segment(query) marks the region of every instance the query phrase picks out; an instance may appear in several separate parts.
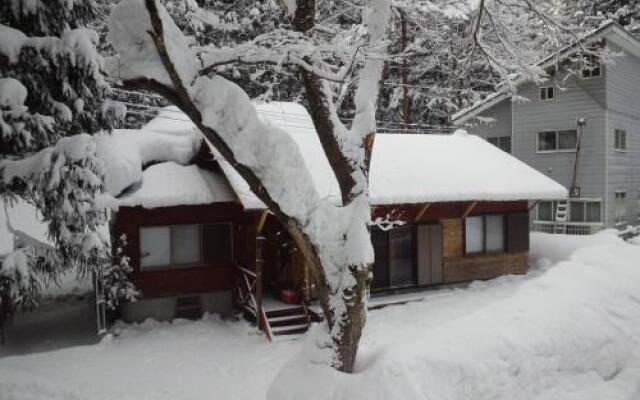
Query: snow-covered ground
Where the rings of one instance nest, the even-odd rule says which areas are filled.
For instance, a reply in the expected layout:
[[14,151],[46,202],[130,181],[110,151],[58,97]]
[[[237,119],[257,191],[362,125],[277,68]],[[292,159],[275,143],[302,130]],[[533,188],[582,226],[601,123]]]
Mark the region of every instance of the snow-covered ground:
[[[0,358],[0,399],[5,400],[76,399],[91,400],[114,399],[158,400],[223,399],[264,399],[270,389],[272,399],[461,399],[578,399],[640,399],[640,246],[623,242],[607,233],[585,238],[571,238],[538,234],[532,236],[532,256],[539,267],[525,277],[505,277],[473,284],[467,288],[433,292],[422,301],[370,312],[356,373],[348,377],[302,362],[297,356],[304,348],[304,340],[269,343],[252,327],[241,321],[223,321],[211,315],[195,322],[179,321],[170,324],[149,321],[140,325],[121,325],[118,336],[107,338],[98,344],[73,347],[50,352]],[[541,260],[547,252],[558,264]],[[288,398],[283,389],[294,395]]]

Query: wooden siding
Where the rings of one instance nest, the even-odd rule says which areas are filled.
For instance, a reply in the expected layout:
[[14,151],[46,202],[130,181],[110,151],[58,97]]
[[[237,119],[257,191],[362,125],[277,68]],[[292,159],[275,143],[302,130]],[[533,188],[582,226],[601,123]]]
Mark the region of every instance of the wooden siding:
[[235,261],[242,262],[250,268],[255,264],[255,245],[253,245],[251,227],[255,216],[243,213],[239,205],[232,203],[218,203],[210,205],[184,206],[149,209],[138,207],[121,207],[114,217],[113,232],[119,236],[124,233],[127,238],[126,254],[130,257],[133,270],[133,281],[142,291],[145,297],[231,289],[234,285],[234,273],[233,262],[225,265],[207,265],[167,267],[144,271],[140,270],[139,235],[140,226],[161,226],[179,224],[199,224],[217,222],[231,222],[233,226],[233,248]]
[[463,125],[471,133],[475,134],[485,139],[493,137],[498,137],[511,136],[512,132],[512,119],[511,100],[510,98],[506,98],[480,115],[483,118],[491,118],[495,121],[489,122],[482,122],[481,120],[472,118],[472,119]]
[[[539,101],[539,85],[527,84],[519,87],[519,95],[529,98],[530,102],[514,103],[513,108],[514,133],[512,143],[512,154],[521,160],[568,188],[570,187],[575,159],[575,152],[537,153],[537,135],[539,131],[552,130],[577,129],[576,118],[587,118],[588,122],[583,132],[581,153],[577,181],[581,189],[581,197],[600,198],[604,197],[605,165],[605,77],[589,79],[571,78],[562,83],[565,73],[561,71],[556,74],[557,79],[552,83],[564,89],[563,91],[556,87],[554,101]],[[607,73],[605,67],[603,74]]]
[[443,232],[443,283],[456,283],[493,278],[507,274],[525,274],[528,267],[528,252],[489,254],[464,256],[464,219],[454,219],[442,220]]
[[[444,202],[430,203],[425,212],[421,212],[426,204],[405,204],[378,206],[372,207],[372,218],[387,218],[402,221],[408,223],[434,221],[453,218],[460,218],[469,208],[474,202],[470,201],[466,202]],[[528,201],[480,201],[472,210],[470,215],[475,215],[497,213],[515,212],[528,210]],[[419,215],[420,219],[416,220]]]
[[[607,182],[605,214],[608,222],[607,226],[612,227],[615,222],[615,191],[624,189],[627,193],[627,223],[633,224],[637,223],[640,212],[639,202],[640,198],[640,58],[626,52],[614,44],[610,44],[610,50],[623,55],[614,58],[613,63],[607,66],[607,137],[606,148],[608,177]],[[615,129],[627,130],[627,150],[622,152],[615,150]]]

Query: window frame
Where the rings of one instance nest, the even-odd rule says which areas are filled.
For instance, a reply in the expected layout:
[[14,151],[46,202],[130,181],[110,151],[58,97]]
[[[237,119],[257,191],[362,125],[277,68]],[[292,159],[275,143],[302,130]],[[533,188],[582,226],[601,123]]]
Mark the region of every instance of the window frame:
[[[584,80],[603,78],[603,72],[604,66],[601,60],[595,60],[595,56],[588,56],[586,57],[591,58],[590,62],[597,65],[598,74],[596,75],[593,74],[593,69],[587,69],[585,65],[583,60],[580,69],[580,78]],[[588,73],[588,76],[585,76],[585,72]]]
[[[557,208],[557,201],[549,200],[543,200],[538,202],[536,206],[536,210],[535,221],[538,222],[555,222],[554,215]],[[549,220],[544,220],[540,219],[540,212],[539,208],[542,203],[550,203],[551,207],[551,219]]]
[[[603,203],[602,199],[596,198],[570,198],[568,207],[568,217],[567,223],[590,224],[599,225],[603,223]],[[534,222],[539,223],[555,223],[555,216],[558,204],[558,200],[541,200],[536,205],[536,212]],[[574,221],[572,218],[572,202],[578,202],[583,203],[583,217],[584,221]],[[587,221],[588,209],[588,204],[595,203],[599,204],[599,211],[600,221]],[[546,220],[540,219],[540,212],[539,208],[542,203],[551,203],[551,220]]]
[[[541,130],[536,133],[536,153],[544,154],[553,153],[575,153],[577,150],[578,133],[577,129],[550,129],[546,130]],[[575,132],[576,136],[576,147],[571,149],[559,149],[559,132]],[[551,133],[552,131],[555,135],[555,149],[549,150],[540,150],[540,135],[544,133]]]
[[[499,136],[489,137],[488,136],[487,141],[491,144],[503,151],[510,154],[512,153],[512,138],[509,134],[505,136]],[[508,150],[504,148],[506,143],[508,143]]]
[[[539,87],[539,101],[542,102],[548,102],[556,100],[555,95],[555,90],[554,86],[541,86],[543,87]],[[545,94],[545,98],[544,99],[542,95],[543,93]],[[551,97],[549,97],[549,93],[551,93]]]
[[[139,242],[138,247],[138,267],[141,272],[165,270],[170,270],[188,268],[217,267],[230,265],[234,263],[234,249],[235,245],[234,238],[234,224],[230,221],[211,221],[213,222],[197,223],[169,224],[159,225],[146,225],[138,227]],[[143,256],[140,246],[142,242],[142,229],[147,228],[169,228],[169,264],[142,266],[142,260]],[[212,263],[204,261],[203,246],[203,228],[209,225],[224,225],[228,226],[229,232],[229,252],[231,257],[229,262],[220,262]],[[198,243],[199,249],[198,253],[199,261],[190,263],[175,263],[173,251],[173,232],[171,228],[181,226],[188,226],[193,225],[198,226]]]
[[[627,191],[623,189],[619,190],[616,190],[614,194],[614,222],[615,226],[623,225],[628,223],[627,218],[627,213],[628,211],[626,202],[627,198]],[[621,203],[619,203],[619,199],[623,199]],[[620,211],[624,211],[621,214]]]
[[[567,222],[571,223],[592,224],[603,224],[603,202],[601,199],[589,198],[568,198],[569,204],[568,215],[569,217]],[[583,221],[574,221],[572,217],[572,203],[583,203]],[[587,221],[588,209],[589,204],[599,204],[599,221]]]
[[[508,252],[508,248],[507,237],[508,239],[507,225],[508,213],[496,213],[494,214],[485,214],[468,216],[463,219],[463,253],[465,257],[479,256],[484,255],[493,255],[504,254]],[[494,217],[498,216],[502,218],[502,250],[487,251],[487,217]],[[478,252],[467,252],[467,218],[481,218],[482,222],[482,250]]]
[[[627,130],[625,129],[616,128],[615,130],[614,128],[614,150],[617,152],[626,153],[628,149],[627,144]],[[622,144],[625,146],[621,147],[619,145],[620,143],[618,135],[621,134],[622,139],[623,137]]]

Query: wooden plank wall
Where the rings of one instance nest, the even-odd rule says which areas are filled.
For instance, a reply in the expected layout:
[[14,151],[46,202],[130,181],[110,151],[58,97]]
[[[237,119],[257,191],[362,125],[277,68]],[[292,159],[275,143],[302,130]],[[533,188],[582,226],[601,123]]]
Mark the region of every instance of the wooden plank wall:
[[523,274],[527,272],[528,266],[528,252],[470,255],[464,256],[464,230],[463,219],[449,219],[441,221],[443,229],[443,283],[455,283],[494,278],[506,274]]

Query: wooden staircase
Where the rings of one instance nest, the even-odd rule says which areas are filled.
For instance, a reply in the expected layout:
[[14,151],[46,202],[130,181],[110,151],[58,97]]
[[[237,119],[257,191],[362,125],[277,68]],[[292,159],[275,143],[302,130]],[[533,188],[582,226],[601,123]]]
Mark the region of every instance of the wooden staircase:
[[[311,310],[309,310],[305,304],[301,304],[288,306],[281,305],[276,308],[269,309],[268,307],[264,307],[264,324],[260,329],[264,331],[268,338],[272,341],[275,337],[292,338],[296,338],[307,332],[310,327],[312,322],[317,322],[321,321],[321,317]],[[247,320],[254,323],[259,326],[260,325],[254,313],[246,311],[242,313]]]
[[276,336],[291,335],[300,335],[306,332],[311,325],[312,319],[304,305],[294,305],[292,307],[266,311],[266,319],[271,329],[272,335]]

